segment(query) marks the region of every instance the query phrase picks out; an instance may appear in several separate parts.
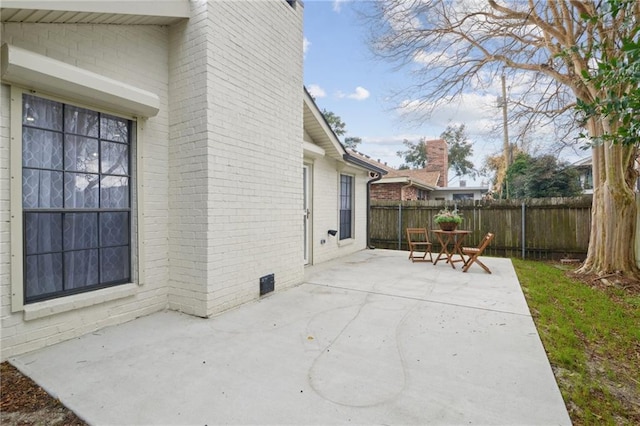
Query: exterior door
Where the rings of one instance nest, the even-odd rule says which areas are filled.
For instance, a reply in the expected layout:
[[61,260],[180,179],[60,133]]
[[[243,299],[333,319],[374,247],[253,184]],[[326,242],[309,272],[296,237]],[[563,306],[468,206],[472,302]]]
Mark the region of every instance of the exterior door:
[[311,173],[310,175],[311,167],[308,165],[303,165],[303,209],[302,214],[303,218],[304,240],[304,264],[306,265],[311,262],[311,187]]

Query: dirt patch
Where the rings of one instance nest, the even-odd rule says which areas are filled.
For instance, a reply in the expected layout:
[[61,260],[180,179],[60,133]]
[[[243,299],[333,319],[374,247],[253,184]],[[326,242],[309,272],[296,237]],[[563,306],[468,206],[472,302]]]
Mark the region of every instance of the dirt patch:
[[605,291],[616,288],[624,290],[629,295],[636,296],[640,296],[640,279],[623,275],[618,273],[609,274],[600,276],[595,274],[579,274],[572,271],[567,271],[567,275],[572,278],[580,281],[590,287]]
[[88,425],[83,421],[61,403],[58,399],[54,398],[33,381],[7,362],[2,362],[0,366],[0,424],[10,426],[49,425],[53,426],[60,425]]

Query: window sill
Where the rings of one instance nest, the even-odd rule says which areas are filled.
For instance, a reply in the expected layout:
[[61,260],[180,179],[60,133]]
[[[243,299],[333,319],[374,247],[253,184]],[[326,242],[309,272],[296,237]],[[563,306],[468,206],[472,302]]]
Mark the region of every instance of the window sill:
[[136,294],[138,285],[130,283],[89,292],[31,304],[24,306],[24,320],[27,321],[46,317],[62,313],[103,303],[114,300],[132,296]]
[[338,241],[338,245],[339,247],[346,246],[356,243],[354,238],[348,238],[346,239],[340,240]]

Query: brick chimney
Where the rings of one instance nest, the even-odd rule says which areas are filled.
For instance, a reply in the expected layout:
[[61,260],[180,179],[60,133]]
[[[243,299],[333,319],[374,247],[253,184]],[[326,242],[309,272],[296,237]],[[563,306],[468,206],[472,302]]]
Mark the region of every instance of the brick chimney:
[[434,140],[429,140],[425,141],[425,145],[427,161],[426,171],[437,171],[441,173],[437,184],[440,187],[447,187],[448,183],[448,146],[445,140],[441,139]]

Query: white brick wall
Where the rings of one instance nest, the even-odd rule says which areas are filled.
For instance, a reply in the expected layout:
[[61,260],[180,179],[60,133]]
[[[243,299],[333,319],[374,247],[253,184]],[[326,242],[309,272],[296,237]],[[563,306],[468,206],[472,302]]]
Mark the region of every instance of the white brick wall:
[[170,307],[200,316],[212,315],[259,297],[259,277],[274,272],[277,290],[301,282],[303,276],[302,225],[299,218],[302,207],[302,14],[282,1],[260,2],[212,2],[193,4],[195,19],[171,31],[171,89],[172,98],[170,159],[171,187],[170,254],[171,274]]
[[170,29],[169,69],[170,79],[169,91],[171,99],[169,119],[170,131],[169,158],[169,183],[170,187],[169,208],[169,236],[170,240],[169,253],[169,307],[193,315],[206,316],[207,248],[207,179],[208,173],[206,159],[208,144],[206,81],[207,57],[207,35],[206,2],[191,2],[192,14],[191,20],[177,25]]
[[[260,276],[275,273],[276,291],[300,283],[303,277],[302,186],[303,91],[302,70],[302,9],[294,10],[284,1],[267,2],[217,3],[209,12],[211,27],[209,53],[216,59],[208,74],[208,83],[215,89],[209,92],[209,122],[211,134],[208,162],[211,172],[209,179],[209,224],[210,240],[208,293],[210,297],[209,315],[258,297]],[[219,277],[227,277],[231,279],[222,281]]]
[[[2,324],[2,332],[0,336],[0,349],[5,347],[7,338],[16,338],[18,318],[14,318],[10,315],[11,303],[11,274],[11,261],[10,250],[11,246],[10,233],[10,173],[9,169],[10,163],[10,122],[10,87],[0,83],[0,320]],[[0,358],[4,360],[4,355]]]
[[[258,297],[260,276],[275,273],[276,291],[299,283],[303,279],[302,190],[302,5],[292,8],[282,0],[264,2],[191,2],[192,18],[169,27],[113,25],[2,24],[2,41],[110,77],[158,94],[162,103],[159,114],[143,123],[144,131],[140,138],[143,149],[144,241],[144,286],[113,288],[88,303],[86,294],[58,299],[52,305],[81,306],[72,310],[42,317],[35,313],[11,313],[9,206],[9,91],[3,84],[0,96],[0,267],[2,338],[2,359],[157,311],[166,307],[201,316],[210,316]],[[114,297],[125,289],[131,295]]]
[[[142,138],[144,157],[141,165],[145,171],[144,178],[145,257],[142,261],[146,272],[145,284],[135,290],[135,295],[25,322],[22,312],[11,313],[10,241],[9,226],[9,86],[2,85],[0,131],[0,284],[1,288],[0,311],[2,334],[0,342],[2,359],[84,334],[106,326],[123,322],[165,308],[167,303],[168,247],[168,210],[167,206],[168,192],[168,109],[168,29],[157,26],[13,24],[6,23],[2,25],[2,41],[130,84],[158,94],[161,100],[161,112],[145,124]],[[70,303],[83,296],[64,297]]]

